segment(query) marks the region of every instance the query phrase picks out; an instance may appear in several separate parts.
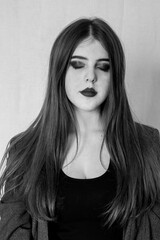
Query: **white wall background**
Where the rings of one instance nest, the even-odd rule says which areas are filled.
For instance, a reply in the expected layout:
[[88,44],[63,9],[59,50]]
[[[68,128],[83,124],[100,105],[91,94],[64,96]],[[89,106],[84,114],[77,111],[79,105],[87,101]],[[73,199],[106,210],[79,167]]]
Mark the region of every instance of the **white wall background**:
[[2,157],[7,143],[12,136],[26,129],[32,121],[37,115],[43,102],[47,79],[48,61],[51,47],[58,33],[70,22],[80,17],[87,17],[94,16],[101,17],[108,21],[117,33],[122,41],[126,55],[127,64],[126,81],[128,96],[132,109],[138,119],[144,123],[160,129],[160,29],[160,0],[68,0],[0,0],[0,158]]

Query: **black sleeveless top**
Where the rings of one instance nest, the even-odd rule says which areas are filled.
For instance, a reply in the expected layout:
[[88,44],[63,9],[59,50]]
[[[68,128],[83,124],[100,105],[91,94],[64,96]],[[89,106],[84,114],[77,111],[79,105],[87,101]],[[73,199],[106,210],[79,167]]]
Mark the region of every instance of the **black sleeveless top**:
[[59,195],[57,203],[57,208],[56,212],[57,218],[57,223],[49,222],[49,240],[114,240],[122,240],[122,230],[118,224],[119,223],[114,223],[110,228],[106,225],[104,225],[105,221],[105,217],[102,215],[105,211],[105,206],[114,198],[116,191],[116,175],[113,167],[111,162],[108,169],[105,173],[98,177],[89,179],[76,179],[68,176],[61,170],[60,176]]

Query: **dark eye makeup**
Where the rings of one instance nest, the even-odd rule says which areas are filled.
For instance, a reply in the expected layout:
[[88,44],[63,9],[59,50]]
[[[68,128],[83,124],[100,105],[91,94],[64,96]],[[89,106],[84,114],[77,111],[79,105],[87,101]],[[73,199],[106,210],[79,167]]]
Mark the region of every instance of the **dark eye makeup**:
[[110,68],[110,64],[108,63],[104,63],[102,64],[98,64],[97,67],[98,68],[103,71],[108,72]]
[[83,67],[84,67],[84,63],[83,63],[80,61],[71,61],[70,64],[74,69],[79,69]]
[[[105,72],[108,72],[110,68],[110,64],[108,63],[97,63],[95,67]],[[70,63],[70,67],[71,66],[75,69],[80,69],[84,67],[85,65],[83,62],[79,61],[72,60]]]

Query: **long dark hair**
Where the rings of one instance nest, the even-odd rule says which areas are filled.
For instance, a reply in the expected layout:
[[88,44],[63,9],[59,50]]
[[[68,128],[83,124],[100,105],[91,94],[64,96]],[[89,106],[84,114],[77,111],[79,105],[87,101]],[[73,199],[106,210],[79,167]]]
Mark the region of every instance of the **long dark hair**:
[[[160,189],[159,185],[160,181],[158,172],[160,168],[155,152],[154,145],[154,141],[148,140],[151,131],[146,131],[142,125],[135,123],[132,117],[126,94],[124,81],[125,69],[125,60],[123,50],[119,39],[115,33],[107,23],[97,17],[93,19],[80,19],[72,23],[63,30],[57,38],[52,48],[50,58],[48,78],[48,84],[44,103],[38,116],[28,129],[11,139],[2,161],[2,165],[7,157],[7,164],[0,181],[1,189],[6,182],[5,195],[11,194],[24,200],[30,213],[37,218],[48,220],[55,219],[55,210],[58,188],[59,172],[63,165],[67,150],[68,136],[71,131],[76,132],[76,120],[72,104],[68,101],[65,91],[65,77],[72,54],[80,42],[90,36],[99,41],[108,52],[111,66],[111,78],[108,95],[101,107],[101,113],[105,122],[105,140],[109,153],[117,174],[117,192],[115,197],[111,204],[107,206],[105,214],[108,218],[108,222],[112,223],[117,219],[121,224],[125,224],[129,218],[138,216],[153,206],[157,200]],[[150,145],[150,151],[147,150]]]

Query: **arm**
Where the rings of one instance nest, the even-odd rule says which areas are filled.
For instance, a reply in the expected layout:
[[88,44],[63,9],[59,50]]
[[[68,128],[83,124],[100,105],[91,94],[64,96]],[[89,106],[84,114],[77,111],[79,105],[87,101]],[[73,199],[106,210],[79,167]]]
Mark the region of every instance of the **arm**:
[[[19,200],[16,201],[15,198],[14,194],[9,193],[5,193],[6,190],[9,184],[7,183],[8,184],[4,184],[3,189],[1,189],[0,206],[0,240],[29,240],[33,239],[32,237],[32,233],[31,228],[32,220],[30,215],[27,211],[26,207],[23,201]],[[5,163],[5,167],[10,161],[10,155],[12,154],[13,150],[7,154],[6,162]]]
[[7,240],[31,240],[33,239],[32,235],[31,226],[31,217],[27,211],[23,202],[5,202],[1,201],[0,204],[0,239]]
[[[8,180],[6,184],[3,185],[3,189],[0,190],[0,240],[48,240],[48,226],[47,221],[38,220],[34,217],[30,217],[32,216],[28,213],[25,203],[21,199],[17,201],[14,201],[15,198],[17,198],[10,193],[5,193],[8,188],[9,184]],[[6,166],[10,161],[10,157],[13,152],[14,152],[15,148],[7,155]]]

